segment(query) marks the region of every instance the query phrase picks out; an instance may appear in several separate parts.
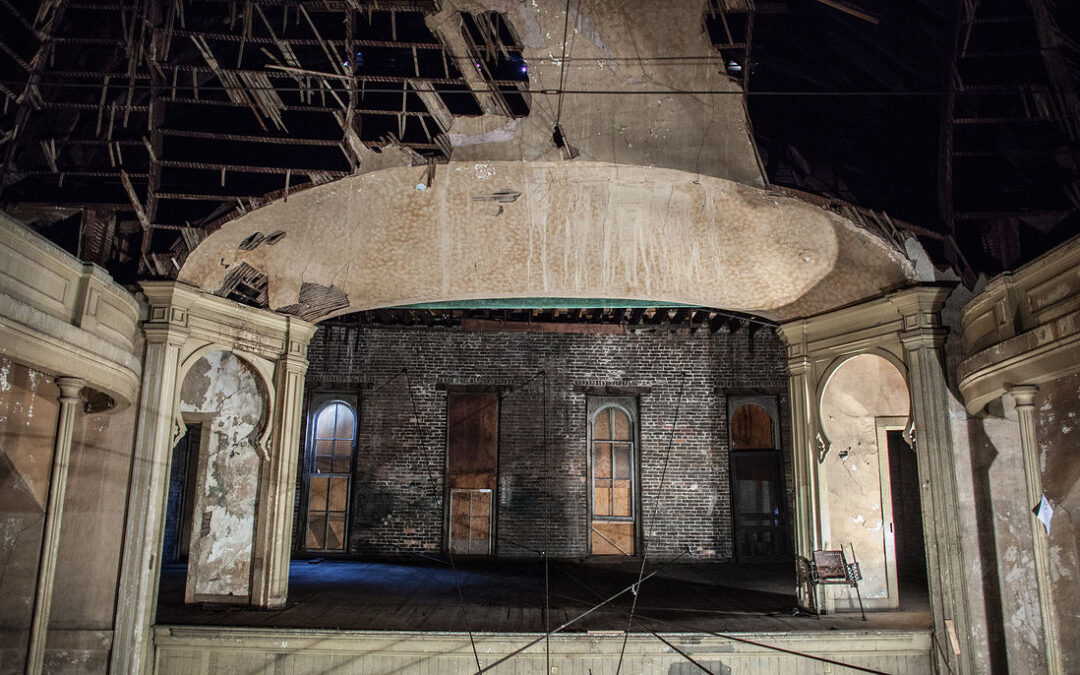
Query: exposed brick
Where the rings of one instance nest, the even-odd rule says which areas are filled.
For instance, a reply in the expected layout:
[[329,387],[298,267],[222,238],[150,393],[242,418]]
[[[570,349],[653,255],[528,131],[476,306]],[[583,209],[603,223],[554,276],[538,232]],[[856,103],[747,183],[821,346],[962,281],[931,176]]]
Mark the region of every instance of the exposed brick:
[[[733,555],[726,390],[752,390],[786,395],[787,373],[784,347],[771,331],[728,333],[660,327],[609,335],[474,331],[453,327],[326,325],[313,339],[309,353],[308,390],[360,393],[360,414],[351,508],[350,551],[362,555],[395,555],[444,549],[444,498],[446,385],[484,385],[504,388],[500,397],[498,489],[496,499],[496,554],[503,556],[531,556],[541,549],[554,556],[579,556],[587,554],[587,396],[580,387],[651,387],[639,397],[640,511],[648,554],[671,557],[689,549],[691,558],[730,559]],[[789,513],[791,501],[789,420],[786,396],[782,396],[780,409]]]

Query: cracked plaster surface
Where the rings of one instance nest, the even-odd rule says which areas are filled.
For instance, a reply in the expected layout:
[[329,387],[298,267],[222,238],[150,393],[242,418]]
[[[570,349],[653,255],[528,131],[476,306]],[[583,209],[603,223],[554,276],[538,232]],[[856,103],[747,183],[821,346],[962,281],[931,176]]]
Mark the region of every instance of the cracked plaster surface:
[[209,434],[204,435],[205,447],[201,447],[189,567],[189,586],[197,596],[226,596],[243,597],[249,595],[256,501],[260,471],[260,459],[254,444],[264,420],[265,410],[264,398],[253,370],[239,358],[229,352],[215,351],[206,355],[193,365],[184,380],[181,392],[181,412],[188,414],[208,415]]
[[[297,303],[303,282],[339,287],[349,298],[349,306],[338,312],[437,300],[528,297],[600,297],[669,301],[748,311],[782,319],[852,302],[908,283],[913,271],[901,255],[840,217],[810,205],[733,182],[674,170],[578,162],[456,162],[437,168],[431,188],[416,190],[422,168],[398,168],[355,176],[294,195],[224,225],[194,251],[181,271],[180,280],[216,291],[231,266],[243,262],[269,275],[269,306],[274,309]],[[242,252],[237,245],[252,233],[279,229],[288,233],[279,243]],[[487,198],[494,193],[521,193],[502,204]]]
[[[583,0],[569,8],[560,0],[448,0],[426,23],[458,57],[468,52],[461,31],[461,12],[501,11],[518,37],[528,69],[530,114],[519,119],[497,114],[481,77],[465,60],[461,69],[486,113],[476,117],[455,117],[446,132],[452,148],[450,165],[438,165],[431,187],[418,191],[427,168],[407,166],[416,158],[389,146],[380,154],[362,147],[360,174],[295,194],[231,221],[200,244],[181,270],[180,280],[216,292],[228,267],[243,260],[268,275],[271,309],[296,305],[303,282],[339,287],[351,300],[347,311],[411,302],[508,297],[602,297],[675,301],[758,313],[779,319],[807,316],[907,285],[916,275],[906,257],[847,220],[811,205],[765,192],[737,80],[729,77],[703,26],[704,5],[698,0],[644,1]],[[288,235],[274,246],[241,253],[235,246],[250,233],[280,230]],[[516,204],[473,202],[471,197],[499,188],[522,193]],[[568,162],[551,138],[556,121],[578,156]]]

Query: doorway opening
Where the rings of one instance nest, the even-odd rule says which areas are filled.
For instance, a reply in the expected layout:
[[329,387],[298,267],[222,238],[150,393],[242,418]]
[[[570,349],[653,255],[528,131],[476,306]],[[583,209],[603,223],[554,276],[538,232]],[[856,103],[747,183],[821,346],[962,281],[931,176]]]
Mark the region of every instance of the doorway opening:
[[163,541],[162,561],[166,564],[182,564],[188,562],[195,505],[195,492],[202,433],[202,423],[188,425],[187,433],[182,437],[173,449],[170,468],[166,517]]
[[904,438],[902,430],[890,429],[886,431],[892,514],[892,526],[895,544],[896,574],[901,597],[914,593],[926,595],[927,591],[926,561],[922,515],[921,496],[916,454]]
[[493,497],[497,482],[499,401],[497,392],[451,392],[447,398],[448,412],[446,487],[449,494],[449,529],[447,546],[451,554],[486,555],[492,553],[493,531]]
[[777,562],[790,553],[783,512],[782,458],[779,451],[757,450],[753,451],[733,451],[731,456],[733,514],[736,558],[740,563],[751,562]]

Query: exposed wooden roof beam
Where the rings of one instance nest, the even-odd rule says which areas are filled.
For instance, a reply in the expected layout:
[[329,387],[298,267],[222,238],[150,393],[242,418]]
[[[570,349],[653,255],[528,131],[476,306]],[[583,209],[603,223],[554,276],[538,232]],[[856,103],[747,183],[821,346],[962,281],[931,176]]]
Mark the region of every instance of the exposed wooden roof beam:
[[291,136],[287,137],[275,136],[265,136],[183,130],[171,129],[161,129],[160,133],[165,136],[174,137],[243,142],[332,147],[338,147],[341,143],[340,139],[315,139]]
[[162,167],[190,170],[221,171],[221,170],[248,173],[271,174],[283,175],[287,173],[296,174],[314,174],[327,175],[333,177],[342,177],[350,175],[350,172],[339,170],[335,171],[316,167],[303,168],[291,167],[275,167],[204,162],[190,162],[174,160],[162,160],[160,163]]

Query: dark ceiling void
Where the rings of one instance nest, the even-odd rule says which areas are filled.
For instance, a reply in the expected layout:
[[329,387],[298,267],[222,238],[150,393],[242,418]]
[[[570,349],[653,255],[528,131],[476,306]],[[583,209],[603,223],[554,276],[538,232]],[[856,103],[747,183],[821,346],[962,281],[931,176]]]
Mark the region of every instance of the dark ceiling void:
[[524,117],[529,114],[530,104],[528,93],[528,67],[521,53],[521,43],[503,14],[496,12],[485,12],[472,14],[462,14],[461,30],[473,64],[492,92],[500,113],[508,117]]
[[[484,113],[469,83],[485,85],[498,115],[529,116],[528,68],[513,16],[492,12],[462,13],[459,28],[467,53],[454,54],[424,21],[441,7],[433,0],[101,2],[88,0],[1,0],[0,13],[0,204],[74,253],[105,266],[121,281],[174,276],[189,251],[225,220],[295,191],[351,175],[368,153],[396,147],[420,163],[446,161],[452,151],[446,132],[454,118]],[[743,87],[753,132],[769,183],[887,213],[922,241],[937,263],[954,267],[969,281],[1028,260],[1080,230],[1080,100],[1076,91],[1080,3],[1043,0],[910,0],[702,0],[704,27],[723,59],[726,72]]]
[[971,282],[976,273],[992,274],[1031,259],[1080,230],[1080,151],[1080,105],[1077,98],[1077,66],[1080,62],[1074,39],[1080,32],[1080,10],[1075,3],[1050,3],[1045,0],[985,0],[975,3],[916,0],[909,2],[852,1],[755,2],[752,10],[730,10],[743,4],[729,0],[709,0],[704,23],[731,76],[743,82],[754,133],[770,182],[880,210],[925,229],[919,238],[938,262],[951,265]]
[[[451,149],[445,134],[454,116],[482,113],[458,66],[462,64],[425,25],[426,15],[439,10],[437,2],[406,1],[294,2],[275,0],[242,3],[208,0],[185,2],[108,3],[55,0],[43,3],[9,0],[0,3],[0,62],[2,201],[34,224],[52,231],[60,221],[75,229],[74,235],[61,237],[75,253],[91,248],[79,240],[80,222],[66,215],[69,208],[92,210],[98,220],[113,218],[105,230],[139,233],[136,250],[115,240],[96,247],[97,260],[122,280],[173,275],[185,256],[223,217],[295,191],[354,173],[364,153],[395,145],[420,162],[445,160]],[[498,16],[463,20],[463,28],[480,29],[478,54],[491,68],[492,85],[518,93],[503,96],[516,114],[527,114],[520,55],[508,25]],[[507,76],[507,62],[517,56],[517,70]]]

